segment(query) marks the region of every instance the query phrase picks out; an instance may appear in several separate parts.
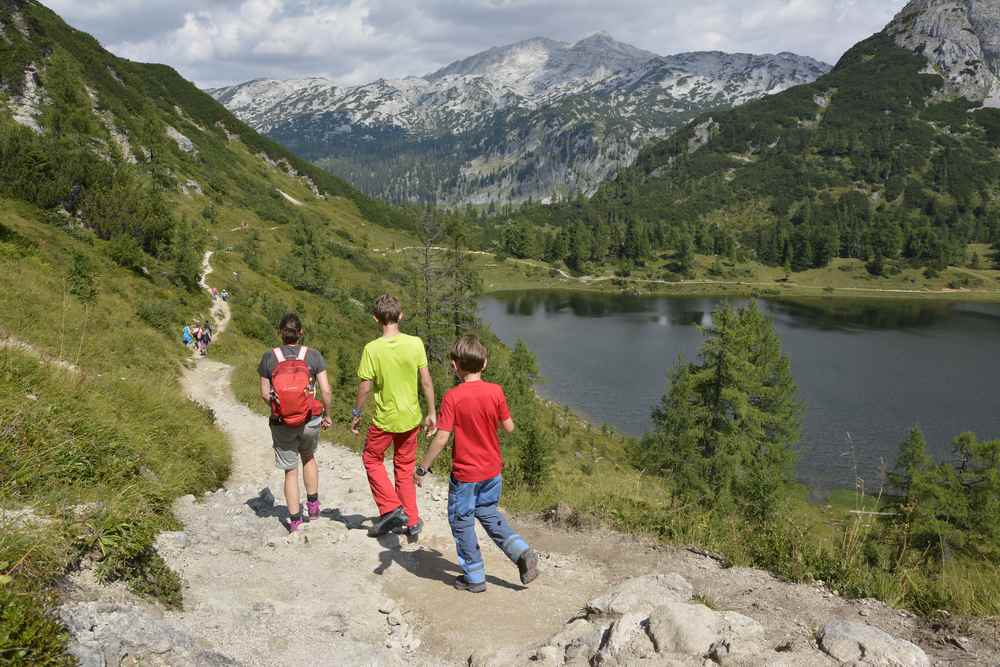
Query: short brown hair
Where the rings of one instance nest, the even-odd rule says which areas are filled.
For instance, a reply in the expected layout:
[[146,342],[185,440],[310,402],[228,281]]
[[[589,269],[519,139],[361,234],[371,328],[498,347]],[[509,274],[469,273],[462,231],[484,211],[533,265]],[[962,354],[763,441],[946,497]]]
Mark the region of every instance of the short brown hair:
[[450,357],[460,370],[469,373],[478,373],[484,370],[487,360],[487,351],[477,335],[467,334],[456,340],[450,351]]
[[372,312],[375,317],[381,324],[385,325],[399,322],[401,315],[401,304],[398,298],[387,294],[383,294],[377,298]]
[[279,332],[282,338],[283,343],[287,345],[295,344],[302,338],[302,324],[300,319],[296,313],[288,313],[282,319],[279,324]]

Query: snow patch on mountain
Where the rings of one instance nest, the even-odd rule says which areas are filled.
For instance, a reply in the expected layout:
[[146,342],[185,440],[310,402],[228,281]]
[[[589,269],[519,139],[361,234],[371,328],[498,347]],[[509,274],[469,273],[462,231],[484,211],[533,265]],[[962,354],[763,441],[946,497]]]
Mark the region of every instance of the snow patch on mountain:
[[[666,135],[704,111],[735,106],[816,79],[831,69],[826,63],[789,53],[759,55],[704,52],[659,56],[597,33],[571,44],[540,37],[484,51],[422,77],[378,80],[361,86],[339,87],[327,79],[257,80],[208,92],[248,124],[331,168],[373,194],[395,200],[431,199],[453,203],[463,202],[516,201],[569,192],[593,192],[601,181],[632,162],[645,141]],[[402,155],[413,148],[420,157]]]

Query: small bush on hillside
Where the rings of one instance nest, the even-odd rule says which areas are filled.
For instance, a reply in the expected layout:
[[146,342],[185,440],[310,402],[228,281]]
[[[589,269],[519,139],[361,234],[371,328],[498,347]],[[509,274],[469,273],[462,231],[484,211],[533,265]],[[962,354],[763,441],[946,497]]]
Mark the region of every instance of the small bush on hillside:
[[237,325],[241,333],[250,338],[261,342],[267,345],[273,345],[276,341],[275,326],[270,323],[263,317],[255,313],[240,317],[237,321]]
[[73,252],[70,263],[67,276],[67,287],[69,292],[83,303],[91,303],[96,299],[97,293],[95,278],[95,270],[92,262],[87,256],[77,252]]
[[38,245],[34,241],[23,236],[5,226],[0,223],[0,251],[6,252],[9,250],[13,258],[25,257],[33,253]]
[[132,236],[125,234],[121,234],[112,239],[107,248],[108,255],[115,263],[124,268],[140,273],[146,264],[147,260],[146,256],[138,243]]
[[76,660],[67,654],[68,632],[47,609],[49,605],[36,594],[15,589],[7,577],[0,576],[0,663],[12,666],[35,666],[70,667],[76,664]]
[[140,302],[136,307],[136,313],[143,322],[172,339],[180,340],[180,333],[185,323],[184,317],[173,303],[162,300]]
[[258,272],[261,268],[260,252],[261,246],[260,237],[259,232],[255,229],[251,229],[237,247],[244,261],[250,269]]
[[124,577],[132,591],[139,595],[158,601],[166,607],[172,609],[180,609],[183,605],[183,597],[182,584],[180,578],[174,571],[170,569],[153,547],[147,547],[128,562],[126,572]]

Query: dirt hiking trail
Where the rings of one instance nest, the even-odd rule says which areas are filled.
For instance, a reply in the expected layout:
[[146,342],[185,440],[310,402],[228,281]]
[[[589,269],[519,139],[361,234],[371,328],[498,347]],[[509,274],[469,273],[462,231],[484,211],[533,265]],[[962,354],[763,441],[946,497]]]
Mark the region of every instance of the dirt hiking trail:
[[[176,501],[175,513],[185,527],[181,532],[160,534],[156,548],[184,583],[184,610],[167,612],[134,598],[120,586],[99,587],[85,570],[71,581],[62,615],[74,634],[74,651],[84,665],[447,665],[482,664],[781,664],[768,658],[737,663],[696,656],[667,658],[653,635],[614,633],[635,613],[614,621],[576,621],[565,628],[600,631],[594,640],[554,638],[570,620],[582,618],[590,600],[639,575],[664,574],[691,582],[687,597],[698,595],[715,609],[739,612],[755,625],[754,646],[791,664],[833,665],[839,663],[817,649],[816,629],[832,620],[845,619],[877,627],[921,645],[934,661],[944,664],[992,664],[996,649],[963,637],[950,644],[924,630],[914,617],[873,601],[844,601],[821,586],[787,584],[758,569],[723,568],[712,558],[598,530],[566,530],[538,520],[511,521],[541,555],[541,576],[527,588],[520,585],[516,567],[480,532],[488,577],[487,593],[472,594],[452,589],[451,582],[460,573],[446,515],[447,488],[439,478],[418,490],[418,503],[426,527],[417,544],[393,536],[373,540],[366,535],[375,510],[359,454],[324,440],[319,449],[321,518],[307,524],[300,534],[289,536],[282,522],[288,517],[281,493],[283,474],[275,469],[267,420],[236,400],[230,385],[231,366],[198,357],[182,379],[189,398],[210,408],[232,444],[232,476],[223,488],[199,498],[187,496]],[[227,302],[213,303],[219,336],[232,316]],[[648,634],[650,621],[635,621]],[[206,276],[210,273],[210,253],[205,256]]]

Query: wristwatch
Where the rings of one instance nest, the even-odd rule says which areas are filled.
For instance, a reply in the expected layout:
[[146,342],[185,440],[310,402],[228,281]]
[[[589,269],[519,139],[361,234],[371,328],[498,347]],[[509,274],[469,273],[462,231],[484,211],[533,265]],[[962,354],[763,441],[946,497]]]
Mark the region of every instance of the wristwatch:
[[423,477],[427,475],[429,471],[421,466],[418,466],[415,472],[418,477]]
[[356,407],[354,409],[353,407],[351,414],[352,414],[352,418],[357,418],[361,417],[363,413],[361,409],[360,409]]

